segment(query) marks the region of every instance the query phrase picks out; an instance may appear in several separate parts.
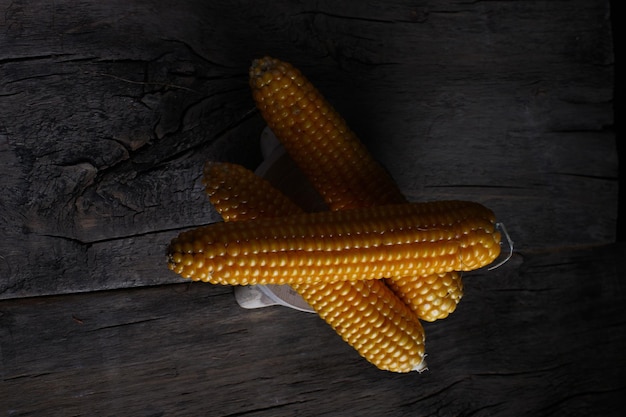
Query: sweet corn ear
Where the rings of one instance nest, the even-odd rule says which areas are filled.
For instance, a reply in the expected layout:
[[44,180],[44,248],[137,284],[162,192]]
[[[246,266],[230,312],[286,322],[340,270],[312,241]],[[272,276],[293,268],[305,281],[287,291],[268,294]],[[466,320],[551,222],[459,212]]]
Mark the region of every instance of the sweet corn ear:
[[271,57],[264,58],[253,61],[250,71],[250,83],[255,101],[263,117],[289,154],[317,190],[325,199],[331,210],[335,210],[401,202],[403,198],[387,171],[373,159],[365,147],[343,119],[313,85],[303,76],[301,72],[290,64]]
[[179,234],[169,245],[169,268],[186,278],[220,284],[292,284],[381,278],[385,277],[418,276],[477,269],[490,263],[499,255],[499,233],[495,230],[493,212],[476,203],[452,201],[449,202],[412,203],[330,212],[310,213],[279,218],[260,219],[231,223],[217,223]]
[[251,171],[237,164],[218,162],[206,162],[204,169],[203,182],[211,203],[225,221],[237,221],[248,220],[260,217],[273,217],[301,213],[301,209],[287,197],[276,189],[267,181],[259,177]]
[[318,313],[344,340],[358,351],[360,355],[380,369],[396,372],[422,371],[425,367],[424,356],[424,331],[415,314],[380,280],[350,282],[344,281],[315,284],[298,284],[293,287],[315,308]]

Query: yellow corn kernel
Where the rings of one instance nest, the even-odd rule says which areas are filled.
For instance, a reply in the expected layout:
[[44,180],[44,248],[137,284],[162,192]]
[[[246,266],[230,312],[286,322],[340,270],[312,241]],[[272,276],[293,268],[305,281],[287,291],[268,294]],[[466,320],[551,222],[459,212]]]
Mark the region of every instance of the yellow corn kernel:
[[[493,213],[480,204],[460,201],[441,201],[428,203],[410,203],[331,212],[309,213],[278,218],[258,219],[239,222],[217,223],[182,233],[169,245],[169,268],[186,278],[221,284],[291,284],[428,275],[448,272],[473,270],[491,263],[500,253],[500,234],[495,230]],[[196,261],[199,252],[203,258],[200,264]]]
[[[254,61],[250,70],[250,82],[256,103],[267,123],[299,167],[307,176],[331,210],[338,210],[388,204],[404,203],[406,200],[389,174],[372,156],[343,119],[332,107],[306,77],[290,64],[271,57],[265,57]],[[393,283],[390,278],[387,283],[401,298],[406,299],[416,291],[423,291],[423,280],[405,280]],[[446,278],[462,286],[459,276],[455,275]],[[449,297],[439,302],[448,304],[459,299]],[[463,292],[457,284],[457,292]],[[417,309],[418,315],[423,309]],[[410,306],[417,307],[412,302]]]
[[203,182],[211,203],[220,214],[225,221],[237,221],[253,219],[259,217],[271,217],[302,213],[301,209],[286,196],[277,190],[268,182],[260,178],[256,174],[237,164],[218,162],[206,162],[204,169]]
[[324,197],[331,210],[364,207],[376,204],[402,203],[404,199],[386,170],[373,159],[363,144],[349,128],[344,120],[324,98],[316,88],[291,64],[269,57],[253,61],[250,71],[250,83],[255,101],[264,119],[299,167],[305,174],[319,193]]
[[[396,286],[403,288],[401,300],[405,303],[414,311],[415,311],[420,319],[431,322],[436,320],[445,318],[454,311],[463,294],[463,289],[461,277],[457,271],[444,274],[436,274],[419,277],[401,277],[386,281],[390,287],[397,295],[398,293]],[[408,287],[412,291],[408,293],[404,292]]]
[[425,368],[424,357],[424,331],[415,313],[396,297],[394,293],[380,280],[350,282],[342,281],[314,284],[298,284],[293,286],[316,311],[345,341],[356,349],[360,355],[380,369],[396,372],[420,371]]
[[[380,369],[396,372],[405,372],[424,369],[424,331],[415,314],[395,296],[382,281],[378,280],[352,282],[348,281],[314,284],[296,284],[294,288],[338,334],[362,356]],[[205,165],[204,182],[211,202],[227,221],[238,221],[260,217],[283,216],[301,212],[300,208],[266,181],[244,168],[235,164],[209,162]]]

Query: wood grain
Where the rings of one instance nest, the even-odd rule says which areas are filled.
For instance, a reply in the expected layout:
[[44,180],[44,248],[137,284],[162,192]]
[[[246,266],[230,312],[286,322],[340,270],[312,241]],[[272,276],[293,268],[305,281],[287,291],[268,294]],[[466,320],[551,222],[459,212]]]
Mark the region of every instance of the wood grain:
[[[9,416],[43,415],[374,416],[618,416],[625,393],[624,244],[614,244],[618,195],[618,163],[613,126],[614,53],[609,0],[505,1],[431,1],[342,2],[147,0],[93,2],[0,0],[0,291],[0,413]],[[379,371],[362,359],[316,316],[276,307],[253,311],[239,309],[229,288],[185,283],[165,268],[164,247],[181,230],[220,220],[206,199],[199,179],[206,160],[230,161],[254,168],[262,161],[258,140],[264,124],[255,109],[246,81],[250,60],[267,54],[292,62],[306,74],[342,114],[411,200],[454,198],[476,200],[494,209],[515,240],[516,253],[508,264],[492,272],[481,271],[466,275],[465,296],[456,313],[441,322],[426,325],[429,372],[401,376]]]
[[509,2],[393,2],[385,4],[318,2],[315,7],[286,1],[268,2],[251,8],[249,2],[139,1],[88,2],[76,7],[65,2],[4,2],[5,24],[1,36],[2,56],[0,146],[4,189],[0,218],[7,237],[1,242],[3,273],[0,282],[0,298],[7,298],[179,282],[177,277],[163,269],[157,255],[177,231],[218,220],[203,194],[199,180],[204,160],[227,160],[253,168],[261,161],[257,142],[263,123],[254,108],[247,84],[247,70],[251,59],[268,53],[293,62],[328,96],[412,200],[459,198],[476,200],[491,206],[513,234],[519,251],[603,244],[615,240],[617,162],[612,124],[612,57],[608,1]]
[[386,416],[443,415],[484,416],[620,415],[622,398],[626,391],[626,363],[623,357],[626,341],[625,288],[623,284],[625,245],[610,245],[591,250],[569,251],[515,257],[511,262],[494,271],[465,275],[465,295],[456,312],[444,320],[425,324],[429,370],[423,373],[395,374],[378,370],[353,352],[317,315],[276,307],[247,311],[237,306],[230,288],[199,284],[181,284],[73,295],[6,300],[0,303],[0,331],[1,373],[0,408],[7,415],[84,415],[331,416],[335,415]]

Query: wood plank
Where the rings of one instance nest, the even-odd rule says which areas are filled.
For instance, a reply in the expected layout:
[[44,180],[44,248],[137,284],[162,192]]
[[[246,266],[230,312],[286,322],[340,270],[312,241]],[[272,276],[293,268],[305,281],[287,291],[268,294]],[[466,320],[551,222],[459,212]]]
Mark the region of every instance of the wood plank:
[[278,307],[247,311],[237,307],[230,288],[201,284],[182,284],[72,295],[5,300],[0,302],[0,410],[7,415],[160,415],[273,416],[277,415],[328,416],[343,414],[366,416],[397,415],[534,416],[562,415],[575,416],[601,415],[609,417],[621,415],[623,397],[626,393],[626,314],[623,308],[626,298],[624,257],[626,244],[584,250],[551,252],[526,256],[516,255],[512,261],[498,269],[465,275],[466,293],[457,310],[448,319],[426,325],[429,370],[421,374],[395,374],[375,369],[356,354],[318,316]]
[[617,206],[617,163],[611,102],[613,81],[609,2],[598,0],[515,2],[384,2],[317,2],[315,6],[284,0],[269,2],[169,1],[53,2],[0,1],[5,18],[0,37],[0,172],[5,192],[0,201],[0,225],[6,236],[0,242],[0,299],[180,282],[178,277],[165,270],[159,254],[177,231],[218,220],[202,193],[199,180],[204,160],[226,160],[253,168],[261,161],[257,140],[264,123],[255,112],[247,85],[247,68],[251,59],[268,53],[296,63],[328,96],[412,200],[450,198],[474,199],[491,206],[509,228],[520,251],[603,244],[614,241]]

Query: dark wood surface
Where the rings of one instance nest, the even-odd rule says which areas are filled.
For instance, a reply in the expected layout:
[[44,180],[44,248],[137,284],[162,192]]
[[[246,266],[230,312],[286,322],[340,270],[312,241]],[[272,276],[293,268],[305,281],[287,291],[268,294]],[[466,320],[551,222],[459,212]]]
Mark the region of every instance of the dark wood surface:
[[626,245],[609,245],[586,250],[526,256],[518,255],[495,273],[475,273],[465,278],[466,293],[457,311],[445,320],[425,325],[429,370],[423,373],[395,374],[378,370],[363,360],[316,315],[278,307],[244,311],[235,304],[230,288],[198,284],[172,284],[149,288],[6,300],[1,304],[0,335],[2,342],[2,402],[5,415],[96,415],[333,416],[340,415],[379,416],[619,416],[623,408],[626,337],[624,330],[624,284]]
[[[560,416],[619,415],[626,390],[626,335],[624,245],[616,242],[618,161],[613,130],[613,53],[609,1],[543,1],[339,2],[161,1],[53,2],[0,0],[0,213],[0,413],[7,415],[204,415],[227,416],[320,415]],[[293,62],[322,90],[412,200],[455,198],[477,200],[494,209],[515,240],[514,259],[499,269],[466,274],[464,299],[452,317],[426,326],[429,372],[399,376],[372,368],[316,316],[277,307],[251,311],[237,307],[230,288],[185,283],[165,268],[164,247],[181,230],[219,220],[203,193],[200,176],[204,160],[230,160],[254,169],[261,161],[258,139],[264,124],[254,107],[247,83],[249,61],[266,53]]]

